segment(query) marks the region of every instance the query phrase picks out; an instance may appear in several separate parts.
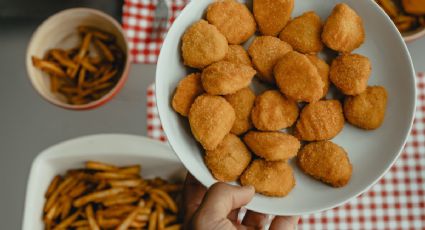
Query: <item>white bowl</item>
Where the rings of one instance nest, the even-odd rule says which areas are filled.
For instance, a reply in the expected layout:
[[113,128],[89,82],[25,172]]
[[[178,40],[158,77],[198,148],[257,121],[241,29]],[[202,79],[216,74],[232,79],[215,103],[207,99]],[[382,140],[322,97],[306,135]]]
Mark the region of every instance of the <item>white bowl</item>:
[[129,165],[140,164],[142,167],[142,175],[146,178],[159,176],[166,179],[181,178],[185,172],[184,168],[168,146],[168,145],[143,137],[119,134],[103,134],[77,138],[60,143],[45,150],[36,157],[32,165],[27,186],[23,224],[22,230],[43,230],[44,226],[42,219],[42,211],[45,200],[44,194],[51,180],[55,175],[64,173],[69,169],[83,167],[83,163],[88,160],[94,160],[119,165]]
[[[364,192],[380,179],[388,170],[398,157],[403,147],[412,125],[415,108],[415,74],[411,59],[405,44],[397,29],[387,16],[374,1],[345,0],[347,1],[329,0],[316,1],[306,0],[296,0],[293,17],[309,10],[314,10],[325,20],[337,2],[345,2],[357,11],[363,19],[366,32],[366,42],[354,52],[368,56],[372,63],[372,74],[369,85],[382,85],[388,90],[389,100],[384,124],[377,130],[367,132],[346,124],[342,132],[333,141],[346,149],[353,165],[353,175],[350,182],[347,186],[338,189],[330,187],[303,174],[296,166],[293,159],[291,163],[295,171],[296,185],[292,192],[284,198],[274,198],[258,195],[248,204],[246,208],[260,212],[279,215],[298,215],[325,210],[342,204]],[[162,47],[157,67],[156,78],[156,91],[157,103],[162,125],[171,146],[185,166],[198,180],[206,186],[210,186],[216,181],[210,173],[203,160],[203,152],[192,136],[187,120],[174,112],[171,106],[171,101],[174,90],[179,80],[187,74],[189,69],[183,66],[180,51],[180,39],[186,29],[193,23],[202,17],[206,8],[212,0],[207,1],[191,1],[173,24]]]

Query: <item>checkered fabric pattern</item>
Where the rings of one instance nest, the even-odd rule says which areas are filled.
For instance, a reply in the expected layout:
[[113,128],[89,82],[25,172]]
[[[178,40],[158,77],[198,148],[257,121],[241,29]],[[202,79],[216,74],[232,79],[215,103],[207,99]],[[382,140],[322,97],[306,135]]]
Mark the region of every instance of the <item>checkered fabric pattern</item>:
[[[302,216],[297,229],[312,229],[316,230],[321,229],[425,229],[425,113],[425,74],[419,73],[417,78],[418,100],[416,116],[413,127],[402,154],[390,171],[376,184],[368,191],[342,206],[330,210],[309,215]],[[147,119],[148,136],[152,138],[166,142],[166,137],[161,126],[155,101],[155,89],[153,84],[148,88],[147,103],[148,110]]]

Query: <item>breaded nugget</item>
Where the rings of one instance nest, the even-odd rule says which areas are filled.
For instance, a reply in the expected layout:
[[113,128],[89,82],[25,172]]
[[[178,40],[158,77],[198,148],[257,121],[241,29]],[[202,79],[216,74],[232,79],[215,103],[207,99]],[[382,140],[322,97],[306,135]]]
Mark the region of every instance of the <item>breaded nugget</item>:
[[319,74],[318,70],[307,57],[306,55],[299,53],[295,51],[291,51],[279,60],[274,68],[275,79],[280,91],[290,98],[297,101],[312,102],[318,101],[323,95],[324,84]]
[[214,150],[223,139],[230,131],[235,120],[235,112],[233,108],[223,97],[204,94],[196,98],[190,109],[188,117],[191,130],[196,140],[207,150]]
[[243,140],[254,153],[258,156],[263,158],[268,161],[272,161],[287,160],[297,155],[297,153],[300,147],[300,141],[293,136],[285,133],[279,132],[265,132],[251,131],[245,135]]
[[330,79],[333,84],[343,93],[347,95],[356,95],[361,93],[366,90],[368,82],[371,72],[371,64],[368,58],[364,56],[357,54],[346,54],[340,56],[333,60],[330,69]]
[[322,23],[320,18],[314,11],[309,11],[294,19],[290,21],[284,29],[280,32],[279,38],[292,46],[294,50],[303,53],[315,53],[320,52],[323,48],[323,44],[321,40],[322,27]]
[[275,37],[269,36],[259,36],[258,38],[257,36],[248,49],[248,52],[251,58],[255,69],[258,71],[259,77],[262,80],[269,83],[274,83],[275,81],[273,77],[273,68],[279,59],[281,58],[290,51],[292,51],[292,47],[285,42]]
[[360,128],[368,130],[372,130],[380,127],[384,120],[387,103],[387,92],[385,88],[381,86],[372,86],[367,88],[364,92],[358,95],[354,96],[349,96],[345,99],[344,104],[344,113],[346,118],[348,122]]
[[347,154],[343,148],[329,141],[322,141],[318,142],[315,142],[308,144],[302,148],[298,154],[298,164],[303,172],[334,187],[344,187],[349,181],[352,174],[352,166]]
[[172,106],[174,110],[183,116],[187,116],[195,98],[204,93],[201,80],[201,73],[192,73],[187,76],[181,80],[178,84],[173,97],[172,102]]
[[242,46],[238,45],[229,45],[229,49],[225,57],[222,61],[226,61],[238,64],[242,64],[250,66],[252,66],[252,65],[251,61],[247,52]]
[[234,93],[237,91],[250,85],[252,78],[255,76],[256,72],[251,66],[241,64],[237,64],[225,61],[221,61],[213,64],[209,66],[203,70],[201,80],[205,91],[212,95],[225,95]]
[[360,16],[352,9],[348,5],[344,3],[340,3],[335,6],[331,14],[327,19],[324,25],[322,35],[322,39],[326,46],[336,51],[343,53],[349,53],[362,45],[365,39],[365,32],[362,20]]
[[425,14],[425,0],[403,0],[401,1],[404,11],[405,9],[406,13],[415,15],[419,15],[421,16]]
[[317,102],[306,105],[301,112],[300,117],[295,127],[295,133],[298,138],[305,141],[312,141],[327,140],[331,139],[341,132],[344,126],[344,118],[341,103],[337,100],[322,100]]
[[286,196],[294,187],[296,182],[294,177],[292,168],[284,161],[266,161],[262,159],[255,159],[251,164],[240,177],[241,184],[244,186],[250,185],[254,186],[256,192],[267,196],[282,197]]
[[255,19],[259,27],[260,32],[264,35],[277,36],[279,33],[286,25],[290,19],[291,15],[294,5],[294,0],[253,0],[253,11]]
[[237,135],[240,135],[246,132],[253,127],[251,119],[251,113],[254,103],[256,97],[253,91],[248,87],[240,90],[233,94],[226,95],[225,98],[232,106],[235,109],[236,119],[230,132]]
[[210,151],[206,151],[205,158],[205,162],[207,166],[215,178],[219,181],[228,182],[232,181],[236,181],[243,172],[247,167],[251,161],[251,154],[248,149],[242,141],[238,137],[233,134],[228,134],[218,146],[216,149]]
[[298,106],[296,102],[287,98],[278,91],[276,90],[269,90],[264,92],[255,99],[255,103],[251,115],[252,121],[254,125],[258,130],[267,131],[275,131],[292,126],[298,118],[299,110]]
[[188,28],[184,34],[182,38],[182,55],[184,64],[190,67],[197,68],[201,69],[211,64],[224,58],[228,50],[228,44],[226,38],[219,32],[217,28],[213,25],[208,24],[208,22],[204,20],[200,20]]
[[329,78],[329,74],[330,68],[328,64],[326,62],[315,55],[307,55],[308,58],[317,69],[319,74],[321,78],[323,83],[324,83],[323,92],[322,98],[326,96],[329,90],[330,81]]
[[240,3],[234,0],[218,0],[208,6],[206,17],[209,23],[216,26],[219,31],[225,36],[230,44],[240,44],[244,42],[254,34],[256,30],[256,23],[253,16],[250,11],[245,4]]

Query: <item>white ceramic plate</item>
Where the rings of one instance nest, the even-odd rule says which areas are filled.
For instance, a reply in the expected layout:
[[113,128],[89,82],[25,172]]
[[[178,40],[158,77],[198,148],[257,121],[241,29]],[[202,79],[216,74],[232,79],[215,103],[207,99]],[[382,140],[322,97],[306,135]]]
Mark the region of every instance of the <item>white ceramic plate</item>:
[[[389,93],[389,101],[385,121],[381,128],[368,132],[358,129],[346,124],[342,132],[333,141],[346,149],[353,165],[353,175],[349,184],[343,188],[335,189],[311,178],[302,173],[295,165],[293,159],[291,163],[294,167],[297,184],[293,191],[287,196],[283,198],[274,198],[258,195],[247,205],[248,209],[270,214],[285,215],[294,215],[315,212],[331,208],[340,205],[363,192],[380,179],[396,160],[403,147],[411,127],[414,115],[415,105],[415,76],[410,56],[401,36],[387,15],[373,1],[345,0],[347,1],[327,0],[316,1],[308,0],[296,0],[292,17],[297,16],[308,10],[314,10],[325,20],[337,2],[345,2],[355,9],[363,19],[366,31],[366,42],[354,52],[368,56],[372,63],[372,74],[369,85],[383,85]],[[174,23],[168,34],[161,51],[157,67],[156,78],[156,91],[158,108],[163,127],[171,146],[188,170],[204,185],[209,186],[215,182],[203,161],[203,152],[192,136],[187,120],[181,117],[171,109],[171,98],[178,81],[190,71],[182,65],[180,50],[180,39],[184,32],[191,24],[200,19],[211,0],[206,1],[191,1]]]
[[64,173],[69,169],[83,167],[83,163],[88,160],[92,160],[121,165],[129,165],[138,164],[142,165],[142,175],[146,178],[159,176],[166,179],[181,178],[185,172],[184,168],[167,145],[144,137],[119,134],[101,134],[74,139],[60,143],[45,150],[36,157],[32,165],[28,182],[25,204],[24,216],[22,230],[43,230],[44,226],[42,220],[42,211],[45,200],[44,194],[51,180],[55,175]]

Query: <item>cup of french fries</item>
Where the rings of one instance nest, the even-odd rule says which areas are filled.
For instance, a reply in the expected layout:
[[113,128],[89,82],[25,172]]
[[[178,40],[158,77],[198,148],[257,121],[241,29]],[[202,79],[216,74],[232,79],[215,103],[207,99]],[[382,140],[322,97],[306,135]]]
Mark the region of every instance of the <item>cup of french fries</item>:
[[95,108],[112,99],[122,88],[128,76],[130,61],[130,57],[128,45],[125,35],[119,23],[107,14],[97,10],[86,8],[74,8],[59,12],[44,21],[33,34],[28,47],[26,57],[26,65],[29,78],[33,86],[42,97],[53,104],[67,109],[82,110]]

